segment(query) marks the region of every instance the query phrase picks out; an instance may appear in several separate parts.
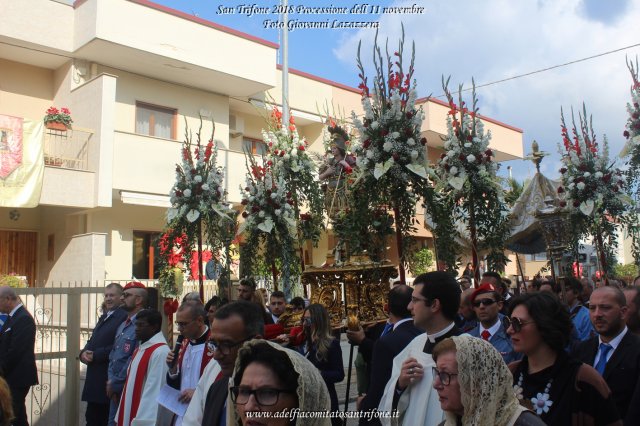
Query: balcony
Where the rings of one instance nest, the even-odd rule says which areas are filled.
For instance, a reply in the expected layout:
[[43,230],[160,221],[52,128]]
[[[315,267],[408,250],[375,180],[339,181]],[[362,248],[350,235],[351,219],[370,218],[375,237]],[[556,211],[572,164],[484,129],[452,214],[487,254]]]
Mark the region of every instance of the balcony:
[[89,171],[89,152],[91,141],[93,134],[92,130],[76,128],[64,131],[45,129],[44,138],[44,156],[45,166],[52,167],[59,167],[83,171]]

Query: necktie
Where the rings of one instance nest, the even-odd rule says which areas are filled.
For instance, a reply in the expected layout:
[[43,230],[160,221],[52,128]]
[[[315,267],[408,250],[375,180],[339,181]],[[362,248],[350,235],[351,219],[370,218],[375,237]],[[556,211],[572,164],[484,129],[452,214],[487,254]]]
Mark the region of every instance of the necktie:
[[489,341],[490,336],[491,338],[491,333],[487,330],[485,329],[481,334],[482,339],[486,341]]
[[384,328],[381,334],[381,337],[389,333],[393,328],[393,324],[389,323],[387,323]]
[[600,374],[601,375],[603,375],[607,361],[607,356],[608,352],[612,349],[611,345],[605,343],[601,343],[599,347],[600,353],[600,357],[598,362],[595,368]]

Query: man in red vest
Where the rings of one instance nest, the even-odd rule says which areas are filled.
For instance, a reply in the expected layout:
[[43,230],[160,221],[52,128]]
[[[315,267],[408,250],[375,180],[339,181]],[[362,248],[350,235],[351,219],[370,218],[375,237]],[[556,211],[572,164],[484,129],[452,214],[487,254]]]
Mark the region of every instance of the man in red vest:
[[[174,361],[174,354],[170,351],[165,362],[171,367],[167,375],[167,384],[176,389],[180,390],[180,396],[179,401],[187,404],[191,401],[199,380],[205,368],[213,357],[213,349],[207,343],[209,336],[209,328],[206,324],[206,312],[201,302],[187,301],[180,306],[176,315],[176,322],[179,331],[184,338],[178,354],[178,359]],[[174,425],[178,426],[182,425],[182,416],[176,416]]]
[[155,424],[158,407],[157,398],[164,381],[164,374],[167,370],[165,359],[170,350],[161,331],[162,323],[161,313],[147,308],[137,313],[135,327],[136,338],[140,341],[140,345],[135,351],[127,373],[126,380],[116,416],[117,426],[146,425]]

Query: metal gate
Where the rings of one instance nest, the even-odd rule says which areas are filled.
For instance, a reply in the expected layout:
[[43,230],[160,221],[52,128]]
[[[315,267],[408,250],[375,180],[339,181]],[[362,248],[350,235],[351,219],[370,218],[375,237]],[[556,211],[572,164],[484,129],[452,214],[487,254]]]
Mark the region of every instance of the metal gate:
[[[20,288],[15,289],[25,307],[34,318],[36,325],[35,355],[38,372],[39,384],[31,388],[26,400],[26,406],[30,424],[36,426],[77,426],[84,423],[85,404],[80,400],[86,366],[79,362],[78,355],[89,339],[101,313],[104,289],[109,282],[118,282],[124,286],[127,281],[108,281],[96,283],[79,282],[75,283],[48,283],[42,287]],[[217,293],[217,284],[212,281],[205,281],[205,300]],[[185,282],[183,294],[197,290],[197,282]],[[142,280],[149,287],[155,287],[155,282]],[[159,309],[163,314],[161,303]]]

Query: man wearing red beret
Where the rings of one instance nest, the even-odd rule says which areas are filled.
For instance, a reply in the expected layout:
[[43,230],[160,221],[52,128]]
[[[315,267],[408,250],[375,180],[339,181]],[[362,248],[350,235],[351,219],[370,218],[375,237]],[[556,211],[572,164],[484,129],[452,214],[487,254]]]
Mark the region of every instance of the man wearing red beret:
[[520,359],[521,354],[514,352],[511,340],[507,334],[502,321],[503,316],[499,313],[503,306],[503,302],[498,287],[492,283],[486,282],[475,289],[470,298],[471,304],[479,322],[477,326],[468,333],[469,335],[484,339],[493,345],[500,353],[507,364]]
[[118,327],[113,347],[109,356],[108,378],[106,391],[110,401],[109,426],[115,425],[115,417],[126,378],[128,364],[138,344],[135,332],[135,318],[138,312],[147,307],[148,301],[148,295],[145,285],[139,282],[129,282],[124,288],[120,299],[122,304],[122,308],[127,312],[127,319]]

